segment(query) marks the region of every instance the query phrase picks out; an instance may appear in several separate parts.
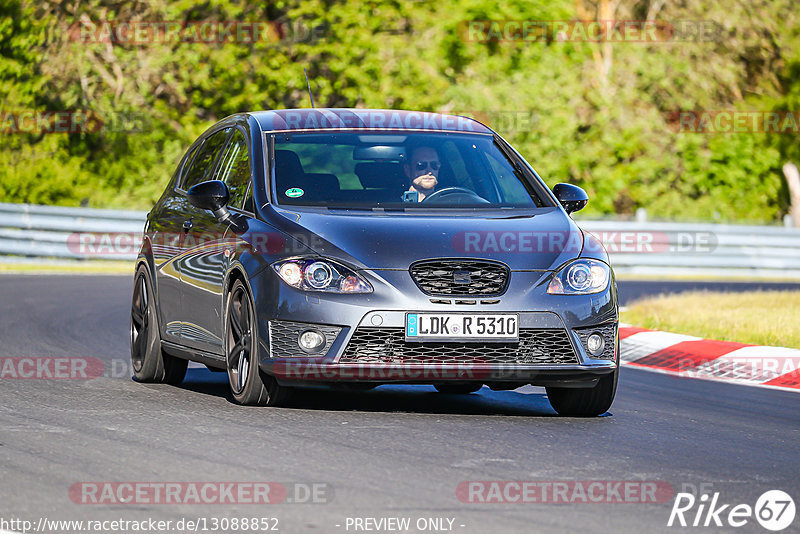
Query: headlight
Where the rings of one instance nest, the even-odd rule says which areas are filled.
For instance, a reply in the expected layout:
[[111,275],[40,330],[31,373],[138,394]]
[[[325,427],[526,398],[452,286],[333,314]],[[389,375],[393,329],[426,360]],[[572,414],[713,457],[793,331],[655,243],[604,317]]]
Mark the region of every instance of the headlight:
[[279,261],[272,264],[273,269],[285,283],[293,287],[308,291],[315,291],[335,293],[371,293],[373,290],[370,284],[358,274],[346,267],[330,260],[299,258],[292,258]]
[[304,276],[306,283],[314,289],[324,289],[329,286],[333,278],[332,269],[325,262],[317,261],[307,266],[304,270]]
[[547,294],[591,294],[604,291],[608,285],[610,277],[610,267],[601,261],[589,259],[578,259],[570,263],[555,274],[548,287]]

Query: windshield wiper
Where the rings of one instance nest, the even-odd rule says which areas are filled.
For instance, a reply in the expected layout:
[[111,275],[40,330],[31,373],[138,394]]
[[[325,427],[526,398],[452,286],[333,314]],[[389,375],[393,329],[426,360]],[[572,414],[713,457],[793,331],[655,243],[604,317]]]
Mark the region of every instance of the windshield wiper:
[[407,211],[405,206],[382,206],[378,205],[380,206],[374,207],[372,209],[373,212],[398,211],[403,212]]

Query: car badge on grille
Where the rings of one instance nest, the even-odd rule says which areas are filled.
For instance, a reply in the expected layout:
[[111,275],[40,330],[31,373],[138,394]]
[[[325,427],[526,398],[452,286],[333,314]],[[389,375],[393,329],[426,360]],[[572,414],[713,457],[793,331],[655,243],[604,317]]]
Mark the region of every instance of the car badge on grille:
[[468,271],[458,270],[460,271],[454,271],[454,283],[459,284],[468,284],[472,282],[470,272]]

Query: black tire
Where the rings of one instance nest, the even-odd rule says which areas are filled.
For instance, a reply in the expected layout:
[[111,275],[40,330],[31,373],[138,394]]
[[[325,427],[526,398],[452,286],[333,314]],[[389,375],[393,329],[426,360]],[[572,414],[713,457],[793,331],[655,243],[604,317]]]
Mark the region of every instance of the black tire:
[[612,405],[615,396],[618,380],[619,368],[612,373],[601,377],[596,385],[591,388],[569,388],[547,387],[546,392],[551,405],[559,415],[578,417],[593,417],[605,413]]
[[451,384],[445,383],[434,384],[434,386],[438,392],[445,394],[468,394],[476,392],[482,387],[483,383],[455,383]]
[[161,347],[161,343],[156,304],[153,292],[151,280],[148,269],[143,264],[136,271],[131,310],[130,336],[131,346],[131,360],[134,377],[138,382],[155,383],[165,383],[175,385],[179,384],[185,377],[188,361],[166,354]]
[[291,388],[279,385],[275,378],[262,372],[259,366],[259,344],[256,318],[252,297],[242,281],[237,279],[228,296],[226,307],[224,327],[224,342],[229,382],[232,395],[236,402],[243,405],[279,406],[285,403],[291,392]]

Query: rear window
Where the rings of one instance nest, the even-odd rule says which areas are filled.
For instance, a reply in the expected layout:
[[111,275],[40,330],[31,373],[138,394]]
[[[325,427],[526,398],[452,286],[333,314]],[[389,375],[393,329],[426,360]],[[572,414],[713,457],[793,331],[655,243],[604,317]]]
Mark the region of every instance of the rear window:
[[275,137],[274,153],[275,175],[273,190],[279,204],[293,205],[366,208],[386,207],[413,208],[417,207],[434,208],[462,207],[485,208],[510,207],[540,207],[549,205],[536,190],[535,178],[524,175],[524,171],[500,149],[491,135],[479,134],[411,132],[391,133],[313,133],[281,134]]

